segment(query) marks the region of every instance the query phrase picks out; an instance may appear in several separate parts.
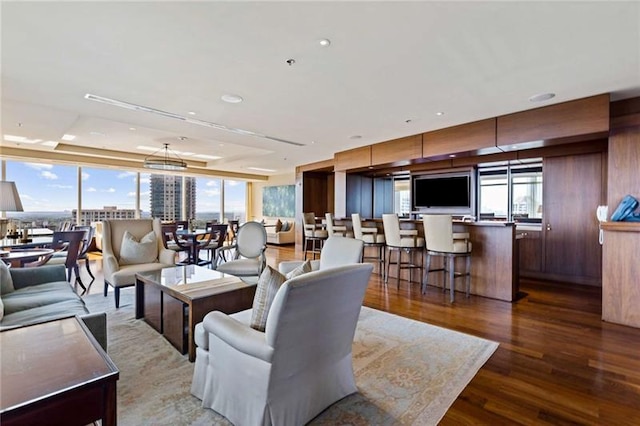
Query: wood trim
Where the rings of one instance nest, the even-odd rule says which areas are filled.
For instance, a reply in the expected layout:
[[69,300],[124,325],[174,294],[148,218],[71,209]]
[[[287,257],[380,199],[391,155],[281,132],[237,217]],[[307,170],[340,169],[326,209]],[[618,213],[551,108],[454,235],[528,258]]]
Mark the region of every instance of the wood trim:
[[422,147],[423,153],[423,157],[436,160],[446,158],[453,154],[458,155],[478,155],[496,153],[501,152],[496,146],[496,118],[488,119],[460,125],[430,132],[423,133],[423,142]]
[[316,162],[298,166],[296,167],[295,172],[297,173],[313,171],[333,171],[335,162],[333,157],[330,159]]
[[600,140],[588,141],[578,144],[574,143],[570,144],[562,145],[549,146],[526,150],[517,151],[517,159],[524,159],[542,157],[548,157],[565,156],[585,154],[600,152],[606,152],[608,147],[608,139],[598,139]]
[[611,119],[611,128],[614,132],[619,129],[627,127],[640,127],[640,113],[632,113],[634,114],[623,115],[625,116],[613,117]]
[[606,231],[613,232],[635,232],[640,233],[640,222],[601,222],[601,228]]
[[[601,133],[609,133],[609,94],[595,96],[498,117],[497,122],[497,147],[508,150],[519,144],[536,142],[550,144],[555,139],[597,134],[599,138]],[[580,140],[586,140],[583,136]]]
[[347,171],[355,169],[365,168],[371,166],[372,150],[371,145],[357,148],[339,152],[334,154],[334,164],[335,171]]
[[[58,152],[40,151],[7,147],[2,146],[2,158],[9,158],[22,161],[26,160],[73,165],[80,166],[94,166],[124,169],[148,173],[151,169],[145,169],[142,165],[141,161],[132,161],[123,159],[105,158],[92,156],[74,155]],[[163,171],[162,174],[167,174],[183,176],[200,176],[258,181],[267,181],[269,177],[265,175],[257,175],[216,170],[188,167],[186,171],[175,172]]]
[[640,97],[632,98],[611,102],[610,107],[610,114],[612,118],[615,117],[622,116],[635,113],[640,113]]
[[415,159],[422,159],[422,134],[415,135],[375,144],[371,146],[371,165],[377,165],[390,164],[400,166],[410,164],[410,160]]

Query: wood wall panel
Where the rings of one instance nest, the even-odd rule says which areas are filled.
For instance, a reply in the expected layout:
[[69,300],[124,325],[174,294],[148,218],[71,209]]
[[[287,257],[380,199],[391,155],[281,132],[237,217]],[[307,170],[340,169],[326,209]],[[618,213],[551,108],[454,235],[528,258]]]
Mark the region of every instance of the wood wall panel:
[[[522,144],[527,147],[540,146],[551,144],[556,140],[561,143],[570,142],[578,142],[586,140],[588,135],[594,135],[594,138],[606,136],[609,129],[609,94],[595,96],[503,116],[497,117],[497,146],[504,150],[519,149],[518,145]],[[576,138],[580,138],[563,141],[563,138]]]
[[489,154],[501,152],[496,146],[496,118],[493,118],[479,121],[451,127],[430,132],[423,133],[423,157],[435,160],[444,159],[453,154],[458,155],[476,155]]
[[409,164],[410,160],[422,158],[422,134],[421,134],[379,143],[372,145],[371,158],[372,165],[395,164],[400,165],[405,164]]
[[345,171],[357,169],[362,169],[371,166],[371,152],[372,150],[371,146],[366,146],[335,153],[334,158],[334,166],[336,171]]

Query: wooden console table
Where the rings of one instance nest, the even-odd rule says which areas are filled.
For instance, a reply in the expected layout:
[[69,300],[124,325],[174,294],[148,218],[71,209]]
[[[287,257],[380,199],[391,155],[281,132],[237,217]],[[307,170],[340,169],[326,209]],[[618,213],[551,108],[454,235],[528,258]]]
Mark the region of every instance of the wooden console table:
[[0,416],[3,426],[22,425],[86,425],[100,419],[103,425],[116,425],[116,382],[119,377],[119,371],[82,322],[75,316],[33,325],[0,331],[0,351],[2,361],[0,365]]

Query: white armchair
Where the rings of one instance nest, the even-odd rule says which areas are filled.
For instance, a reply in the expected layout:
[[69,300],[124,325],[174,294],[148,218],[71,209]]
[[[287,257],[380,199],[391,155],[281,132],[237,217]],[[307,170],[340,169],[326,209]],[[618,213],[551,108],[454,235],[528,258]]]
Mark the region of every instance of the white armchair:
[[[135,285],[135,273],[158,270],[175,264],[175,252],[164,247],[160,219],[137,219],[135,220],[103,220],[103,234],[102,245],[104,281],[104,296],[107,296],[109,284],[114,288],[115,306],[119,308],[120,288]],[[137,262],[134,258],[130,258],[126,262],[121,256],[121,252],[125,231],[127,231],[139,241],[146,235],[153,231],[156,243],[156,249],[153,254],[149,255],[147,260]]]
[[[314,260],[310,261],[311,267],[313,271],[339,266],[356,263],[360,263],[362,260],[364,243],[363,241],[350,238],[334,237],[329,237],[325,243],[322,249],[319,260]],[[284,261],[279,263],[278,268],[280,273],[285,275],[303,263],[303,261]]]
[[359,314],[373,266],[369,264],[355,264],[311,272],[288,280],[280,287],[270,308],[264,333],[249,327],[251,310],[229,315],[217,311],[207,314],[203,322],[204,336],[196,337],[197,351],[191,393],[202,400],[202,406],[215,410],[236,425],[304,425],[333,403],[348,395],[357,391],[352,364],[352,343]]

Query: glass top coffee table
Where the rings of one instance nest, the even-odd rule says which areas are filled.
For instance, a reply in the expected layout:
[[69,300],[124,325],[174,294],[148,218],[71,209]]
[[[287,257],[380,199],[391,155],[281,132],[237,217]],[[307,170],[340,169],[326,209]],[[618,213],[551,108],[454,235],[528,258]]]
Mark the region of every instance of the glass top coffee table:
[[195,361],[195,351],[194,330],[197,323],[201,322],[207,313],[217,310],[229,314],[251,308],[256,288],[255,280],[244,280],[238,277],[195,265],[187,265],[165,268],[160,270],[136,274],[136,319],[142,318],[183,354],[188,352],[190,361]]

